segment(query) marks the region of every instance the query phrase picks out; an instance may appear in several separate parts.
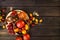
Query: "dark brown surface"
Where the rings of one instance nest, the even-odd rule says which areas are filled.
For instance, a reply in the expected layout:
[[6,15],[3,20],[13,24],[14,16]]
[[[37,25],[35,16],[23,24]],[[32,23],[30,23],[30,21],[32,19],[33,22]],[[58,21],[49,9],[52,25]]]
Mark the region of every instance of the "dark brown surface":
[[[3,7],[7,7],[7,10],[9,10],[9,7],[12,6],[15,8],[13,9],[21,9],[25,10],[29,13],[30,12],[37,11],[39,14],[43,19],[44,20],[42,24],[39,24],[32,28],[31,28],[30,32],[31,38],[31,40],[60,40],[60,31],[59,33],[60,27],[60,0],[19,0],[21,1],[17,0],[2,0],[4,1],[0,0],[1,1],[0,6]],[[0,33],[0,40],[14,40],[15,38],[15,36],[8,35],[7,31],[5,30],[1,30]],[[2,32],[5,32],[5,34],[2,34]],[[40,18],[40,17],[39,16],[39,18]]]

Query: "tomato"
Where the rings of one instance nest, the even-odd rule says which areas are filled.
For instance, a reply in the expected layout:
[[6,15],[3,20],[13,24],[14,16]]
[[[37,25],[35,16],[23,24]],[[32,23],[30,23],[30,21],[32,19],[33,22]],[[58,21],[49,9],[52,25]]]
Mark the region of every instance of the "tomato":
[[18,18],[20,18],[24,20],[27,20],[28,19],[28,15],[23,11],[18,14]]
[[29,25],[27,23],[25,26],[25,30],[29,30]]
[[30,17],[34,16],[32,15],[34,14],[30,13]]
[[26,40],[30,40],[30,35],[29,34],[25,34],[24,36],[23,34],[23,39]]
[[12,11],[11,15],[14,16],[18,13],[16,11]]
[[4,17],[0,16],[0,20],[1,19]]
[[25,25],[24,21],[20,20],[18,22],[17,20],[16,26],[19,28],[21,28],[25,26]]
[[26,30],[22,30],[22,34],[26,34],[27,33]]
[[39,22],[42,23],[43,21],[43,19],[40,19]]
[[15,28],[14,31],[15,32],[19,32],[19,28]]
[[4,9],[3,7],[1,11],[4,13],[6,11],[5,7]]
[[22,37],[16,37],[16,40],[22,40]]

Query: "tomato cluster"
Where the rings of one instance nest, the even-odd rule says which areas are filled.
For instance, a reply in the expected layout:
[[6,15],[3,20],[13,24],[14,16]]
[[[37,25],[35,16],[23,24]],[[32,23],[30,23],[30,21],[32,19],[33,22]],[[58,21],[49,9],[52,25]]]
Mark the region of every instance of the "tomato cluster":
[[[16,40],[30,40],[30,36],[27,32],[29,29],[30,28],[27,22],[25,21],[29,19],[28,15],[23,11],[20,10],[16,11],[18,10],[14,10],[12,11],[7,15],[6,20],[7,24],[6,24],[8,31],[10,35],[14,35],[15,34],[16,36],[17,34]],[[22,36],[21,38],[21,35],[23,35]],[[18,34],[19,35],[20,35],[19,37]]]
[[[34,14],[30,13],[30,14],[28,17],[27,13],[21,10],[15,10],[11,11],[6,17],[6,20],[7,24],[6,24],[9,34],[14,35],[14,34],[17,35],[16,40],[30,40],[30,35],[28,33],[29,28],[30,30],[30,25],[35,26],[33,25],[40,23],[38,22],[42,23],[43,20],[41,19],[42,20],[37,20],[39,19],[35,17],[37,15],[36,13],[36,15]],[[35,15],[34,17],[33,15],[34,15]],[[19,36],[18,37],[18,35],[19,35]],[[22,36],[21,37],[21,35],[22,35]]]
[[2,8],[0,11],[0,22],[4,22],[5,20],[5,8]]

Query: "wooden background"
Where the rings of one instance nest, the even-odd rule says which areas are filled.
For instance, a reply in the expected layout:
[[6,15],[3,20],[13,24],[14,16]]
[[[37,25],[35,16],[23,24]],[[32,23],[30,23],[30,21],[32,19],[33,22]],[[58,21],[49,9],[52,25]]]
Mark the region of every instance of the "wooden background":
[[[39,24],[32,28],[31,28],[30,32],[31,38],[31,40],[60,40],[60,30],[59,32],[60,28],[60,0],[0,0],[0,7],[3,8],[7,8],[7,14],[9,11],[8,12],[9,8],[9,7],[13,7],[15,9],[19,9],[26,10],[27,13],[34,12],[32,11],[37,11],[39,13],[40,17],[38,18],[42,17],[43,21],[44,20],[42,24]],[[0,29],[0,40],[15,40],[15,36],[12,36],[8,34],[6,29],[2,30],[0,27],[1,31]],[[0,25],[1,27],[1,22]]]

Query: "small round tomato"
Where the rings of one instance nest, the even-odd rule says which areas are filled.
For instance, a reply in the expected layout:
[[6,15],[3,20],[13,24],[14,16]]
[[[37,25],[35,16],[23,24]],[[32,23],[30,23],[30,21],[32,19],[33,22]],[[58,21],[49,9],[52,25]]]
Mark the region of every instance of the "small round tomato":
[[22,37],[16,37],[16,40],[22,40]]
[[27,23],[25,26],[25,30],[29,30],[29,25]]
[[23,12],[18,13],[18,18],[20,18],[24,20],[30,19],[29,18],[26,12],[22,11]]
[[19,32],[19,28],[15,28],[14,31],[15,32]]
[[30,40],[30,35],[29,34],[25,34],[24,36],[23,34],[23,39],[26,40]]
[[2,19],[2,16],[0,16],[0,19]]
[[17,20],[16,26],[19,28],[21,28],[25,26],[25,25],[24,21],[20,20],[18,22]]
[[17,12],[13,10],[11,14],[13,16],[14,16],[18,13]]
[[22,34],[26,34],[27,33],[26,30],[22,30]]

